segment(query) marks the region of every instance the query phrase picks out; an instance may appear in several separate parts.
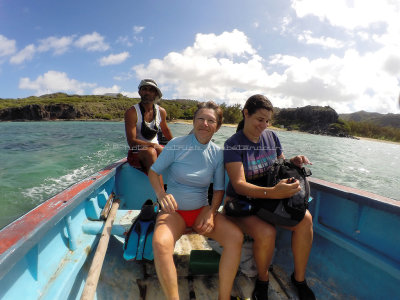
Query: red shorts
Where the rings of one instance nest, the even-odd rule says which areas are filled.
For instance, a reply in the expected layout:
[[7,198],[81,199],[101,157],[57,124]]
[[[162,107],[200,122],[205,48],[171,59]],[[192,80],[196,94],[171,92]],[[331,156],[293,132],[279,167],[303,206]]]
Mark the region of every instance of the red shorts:
[[198,216],[203,208],[202,206],[201,208],[193,210],[177,210],[176,212],[181,215],[184,220],[187,227],[193,227],[195,221]]

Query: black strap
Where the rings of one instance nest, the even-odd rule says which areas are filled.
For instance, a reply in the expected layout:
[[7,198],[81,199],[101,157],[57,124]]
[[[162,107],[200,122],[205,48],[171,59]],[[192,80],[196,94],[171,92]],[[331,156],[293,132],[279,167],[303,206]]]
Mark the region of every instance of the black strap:
[[[155,104],[153,104],[153,118],[155,121],[155,128],[153,129],[158,130],[157,127],[157,118],[156,120],[157,116],[156,111]],[[142,104],[139,101],[139,107],[141,112],[142,118],[142,123],[144,123],[145,122],[144,117],[145,110]]]

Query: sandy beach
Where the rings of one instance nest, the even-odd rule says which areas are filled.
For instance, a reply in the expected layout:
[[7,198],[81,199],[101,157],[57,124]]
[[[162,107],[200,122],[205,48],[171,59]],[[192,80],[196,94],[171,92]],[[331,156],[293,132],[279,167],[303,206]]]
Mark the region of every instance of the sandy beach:
[[[365,140],[379,142],[389,143],[399,145],[400,143],[400,142],[396,142],[384,140],[369,138],[356,136],[354,137],[360,140]],[[192,124],[193,120],[177,119],[175,120],[170,121],[167,123],[178,124]],[[269,129],[276,131],[286,131],[286,129],[277,127],[270,126]],[[227,124],[223,123],[222,126],[229,127],[237,127],[237,124]],[[303,133],[307,133],[305,132],[304,132],[293,130],[293,132]]]

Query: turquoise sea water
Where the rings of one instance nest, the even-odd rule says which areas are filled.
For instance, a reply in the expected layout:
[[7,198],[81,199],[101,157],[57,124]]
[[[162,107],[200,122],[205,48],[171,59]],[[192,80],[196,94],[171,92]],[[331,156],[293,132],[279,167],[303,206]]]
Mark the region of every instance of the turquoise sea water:
[[[124,126],[123,122],[9,122],[0,124],[0,228],[4,226],[60,191],[126,155],[127,147],[125,139]],[[330,137],[283,131],[278,131],[286,157],[301,154],[308,156],[313,163],[311,167],[314,177],[372,192],[400,201],[400,145],[373,141]],[[235,132],[235,128],[223,127],[214,136],[214,141],[221,146]],[[186,134],[191,130],[191,125],[179,124],[169,124],[174,136]]]

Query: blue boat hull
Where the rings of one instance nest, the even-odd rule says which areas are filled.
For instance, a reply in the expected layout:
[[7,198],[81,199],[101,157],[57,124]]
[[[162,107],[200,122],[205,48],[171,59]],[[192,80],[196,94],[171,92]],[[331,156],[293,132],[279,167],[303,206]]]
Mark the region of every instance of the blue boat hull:
[[[314,240],[308,266],[308,281],[318,281],[314,288],[319,299],[400,299],[400,293],[397,289],[400,285],[400,235],[397,230],[400,226],[400,208],[399,203],[393,200],[369,193],[316,179],[312,179],[311,186],[313,200],[310,204],[309,210],[313,216]],[[293,269],[290,249],[290,232],[281,229],[277,242],[278,249],[275,262],[283,267],[290,274]]]
[[[122,285],[117,290],[100,285],[97,290],[97,298],[134,299],[132,293],[140,294],[139,288],[128,281],[131,273],[139,279],[143,271],[139,265],[125,265],[122,256],[122,245],[125,232],[133,215],[147,198],[156,199],[146,175],[128,165],[125,160],[121,160],[55,196],[0,231],[0,299],[73,299],[80,298],[94,250],[98,242],[104,222],[100,220],[100,213],[112,191],[122,200],[111,234],[113,235],[107,254],[101,280],[117,280]],[[307,271],[307,278],[319,299],[399,299],[400,273],[400,235],[396,232],[400,226],[400,205],[396,201],[358,190],[344,187],[313,178],[311,184],[313,200],[309,205],[314,221],[314,241]],[[290,246],[290,233],[285,230],[279,230],[273,271],[282,278],[289,277],[293,269]]]

